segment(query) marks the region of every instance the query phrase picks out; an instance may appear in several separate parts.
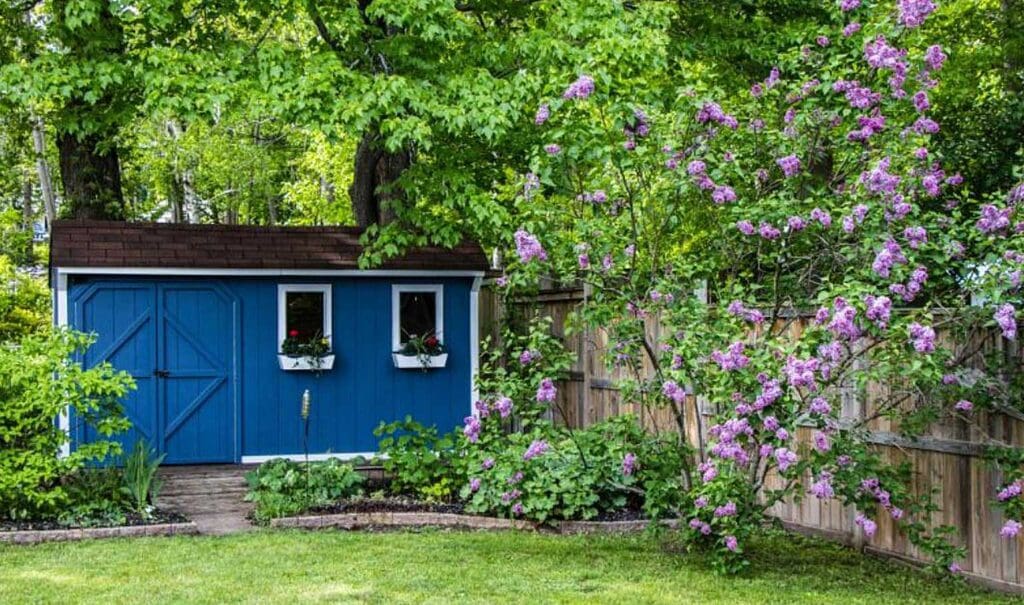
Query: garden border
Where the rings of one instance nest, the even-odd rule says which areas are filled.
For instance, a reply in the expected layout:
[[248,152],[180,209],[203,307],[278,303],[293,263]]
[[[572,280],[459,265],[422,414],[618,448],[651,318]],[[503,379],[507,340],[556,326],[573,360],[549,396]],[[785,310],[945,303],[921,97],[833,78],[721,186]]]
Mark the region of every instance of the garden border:
[[[440,527],[464,529],[548,531],[560,534],[618,534],[639,532],[647,529],[652,521],[646,520],[624,521],[560,521],[553,525],[546,525],[530,521],[450,513],[414,512],[368,512],[364,513],[339,513],[275,518],[270,521],[270,527],[277,528],[321,529],[328,528],[355,530],[378,527],[415,528]],[[666,527],[676,527],[679,520],[667,519],[659,522]]]
[[83,540],[128,537],[166,536],[181,535],[199,535],[199,528],[193,520],[187,522],[141,525],[45,530],[30,530],[0,531],[0,543],[21,544],[37,544],[46,542],[69,541],[79,541]]

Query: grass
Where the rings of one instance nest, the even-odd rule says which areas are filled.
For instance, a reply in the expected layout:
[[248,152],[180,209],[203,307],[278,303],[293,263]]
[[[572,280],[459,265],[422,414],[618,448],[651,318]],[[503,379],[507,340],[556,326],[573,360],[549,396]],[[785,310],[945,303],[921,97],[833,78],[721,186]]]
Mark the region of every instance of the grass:
[[770,535],[751,544],[752,569],[737,577],[716,577],[702,557],[673,553],[654,537],[565,537],[524,533],[370,533],[263,531],[226,537],[192,537],[124,539],[28,546],[0,546],[0,603],[144,602],[149,603],[314,603],[318,602],[393,603],[824,603],[858,604],[908,603],[951,604],[1022,602],[974,588],[955,580],[937,580],[915,570],[863,556],[840,546],[793,536]]

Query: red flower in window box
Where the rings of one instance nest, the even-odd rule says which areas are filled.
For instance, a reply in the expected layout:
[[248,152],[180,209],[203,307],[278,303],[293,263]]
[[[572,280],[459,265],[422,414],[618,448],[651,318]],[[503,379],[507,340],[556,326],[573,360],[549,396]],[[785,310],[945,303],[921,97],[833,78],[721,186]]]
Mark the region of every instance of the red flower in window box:
[[439,342],[440,342],[436,336],[431,335],[424,339],[424,344],[430,349],[434,349],[438,346]]
[[291,338],[297,338],[300,334],[299,330],[295,329],[293,329],[288,332],[288,336]]

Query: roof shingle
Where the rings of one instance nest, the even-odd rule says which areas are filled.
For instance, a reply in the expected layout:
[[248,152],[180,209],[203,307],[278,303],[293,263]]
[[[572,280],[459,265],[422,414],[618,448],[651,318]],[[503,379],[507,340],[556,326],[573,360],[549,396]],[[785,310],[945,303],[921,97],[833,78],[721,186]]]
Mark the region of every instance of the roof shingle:
[[[202,225],[74,220],[54,222],[51,233],[51,266],[55,267],[252,269],[290,269],[341,270],[358,269],[358,260],[364,249],[359,242],[361,230],[350,227],[275,227],[232,225]],[[386,260],[378,269],[397,270],[458,270],[487,271],[488,259],[479,245],[466,242],[452,249],[437,247],[422,247],[409,250],[402,256]]]

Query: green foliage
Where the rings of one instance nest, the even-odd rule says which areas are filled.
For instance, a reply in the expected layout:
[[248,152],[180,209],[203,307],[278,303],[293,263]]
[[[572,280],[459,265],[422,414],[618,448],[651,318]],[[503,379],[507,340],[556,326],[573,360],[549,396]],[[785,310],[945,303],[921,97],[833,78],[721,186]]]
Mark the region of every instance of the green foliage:
[[270,519],[297,514],[317,506],[327,505],[340,499],[360,495],[363,476],[350,465],[335,459],[322,462],[298,463],[283,459],[275,459],[264,463],[255,470],[245,474],[250,489],[245,499],[255,503],[254,518],[258,523],[267,523]]
[[[40,518],[56,515],[68,500],[67,492],[61,484],[62,479],[82,469],[87,463],[108,460],[120,454],[120,445],[108,438],[130,427],[123,415],[119,401],[134,387],[131,377],[104,364],[86,370],[76,360],[93,341],[88,336],[58,329],[50,334],[25,336],[16,344],[0,345],[0,516],[11,518]],[[79,428],[89,427],[99,438],[81,445],[64,458],[57,455],[69,439],[55,421],[64,410],[70,410]]]
[[50,294],[45,279],[16,268],[6,256],[0,255],[0,343],[13,343],[26,336],[40,333],[49,328],[51,322],[50,313]]
[[152,504],[161,489],[162,482],[156,475],[160,465],[166,454],[159,454],[143,439],[139,439],[135,444],[132,451],[124,460],[123,477],[124,489],[127,493],[134,511],[145,518],[149,516]]
[[436,426],[425,427],[408,416],[404,420],[380,425],[373,433],[381,438],[378,446],[383,458],[382,463],[385,472],[391,480],[390,489],[399,494],[411,494],[427,501],[450,501],[464,482],[464,472],[454,449],[455,439],[453,434],[440,435]]

